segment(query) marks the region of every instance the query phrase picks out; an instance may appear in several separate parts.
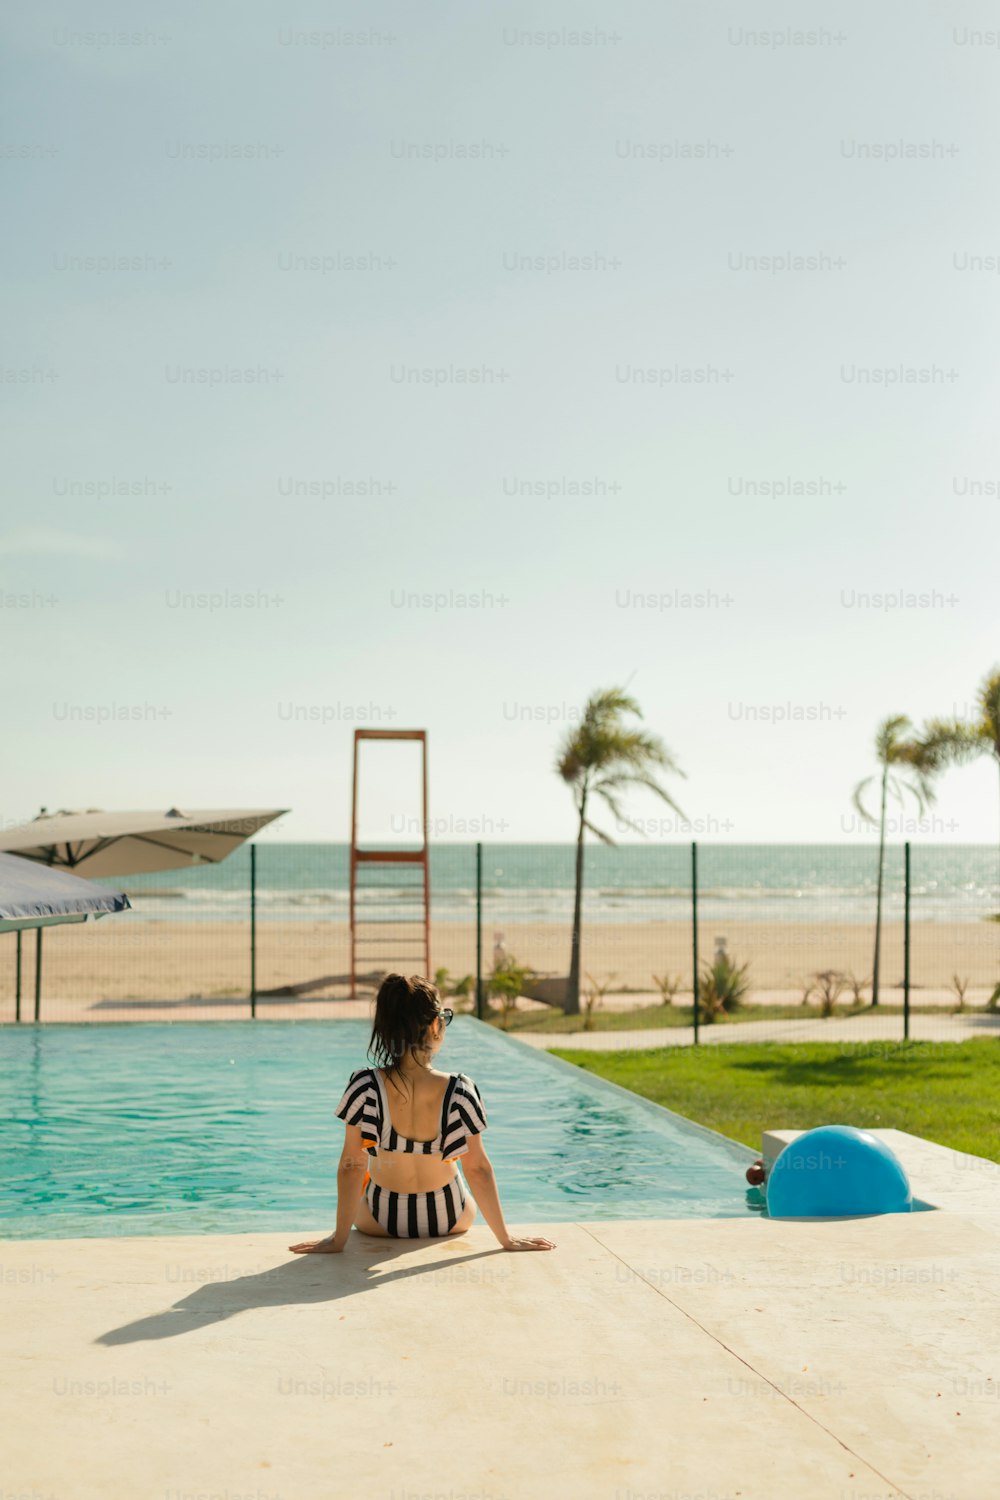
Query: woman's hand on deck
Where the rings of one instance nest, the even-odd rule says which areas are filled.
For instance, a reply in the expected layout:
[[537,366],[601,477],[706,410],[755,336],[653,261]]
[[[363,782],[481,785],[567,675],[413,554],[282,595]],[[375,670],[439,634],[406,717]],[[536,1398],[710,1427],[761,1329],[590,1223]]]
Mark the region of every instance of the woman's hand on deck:
[[288,1247],[293,1253],[325,1253],[330,1254],[343,1252],[344,1243],[337,1243],[335,1236],[331,1234],[320,1240],[299,1242]]
[[528,1237],[522,1238],[512,1237],[501,1247],[506,1251],[531,1251],[552,1250],[556,1248],[555,1243],[543,1237]]

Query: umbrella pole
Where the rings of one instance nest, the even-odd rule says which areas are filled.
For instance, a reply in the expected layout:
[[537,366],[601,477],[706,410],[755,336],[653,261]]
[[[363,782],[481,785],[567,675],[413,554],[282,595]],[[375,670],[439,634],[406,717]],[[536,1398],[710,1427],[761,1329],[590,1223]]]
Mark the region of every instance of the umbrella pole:
[[256,961],[256,846],[251,843],[250,848],[250,994],[251,1018],[255,1020],[256,1014],[257,990]]
[[475,1013],[478,1019],[483,1020],[482,934],[482,843],[477,841],[476,848],[476,972]]
[[22,933],[19,929],[16,934],[16,971],[15,975],[16,987],[16,1011],[15,1018],[17,1022],[21,1021],[22,970]]
[[36,933],[35,979],[34,996],[34,1022],[40,1021],[42,957],[42,947],[43,931],[42,927],[37,927]]

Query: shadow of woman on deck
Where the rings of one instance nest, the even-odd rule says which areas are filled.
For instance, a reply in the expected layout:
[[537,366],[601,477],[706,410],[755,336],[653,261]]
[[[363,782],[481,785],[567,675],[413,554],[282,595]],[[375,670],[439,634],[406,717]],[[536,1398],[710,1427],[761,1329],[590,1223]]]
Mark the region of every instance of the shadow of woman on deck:
[[363,1291],[377,1291],[389,1284],[419,1275],[432,1275],[430,1290],[436,1285],[446,1289],[455,1280],[504,1280],[511,1272],[461,1272],[459,1268],[483,1259],[494,1260],[504,1252],[495,1249],[428,1259],[387,1271],[386,1264],[403,1255],[413,1253],[413,1243],[405,1240],[386,1245],[358,1236],[358,1248],[352,1244],[339,1255],[301,1255],[260,1271],[203,1282],[165,1310],[110,1330],[94,1339],[95,1344],[110,1346],[175,1337],[226,1321],[240,1313],[258,1308],[329,1303]]

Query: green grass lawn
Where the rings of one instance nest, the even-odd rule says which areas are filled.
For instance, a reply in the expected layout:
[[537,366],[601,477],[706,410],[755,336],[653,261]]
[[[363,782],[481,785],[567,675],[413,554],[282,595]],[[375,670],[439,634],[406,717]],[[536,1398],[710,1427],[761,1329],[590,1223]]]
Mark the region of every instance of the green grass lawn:
[[959,1043],[903,1042],[717,1045],[618,1052],[588,1052],[553,1049],[559,1056],[759,1151],[764,1128],[803,1129],[825,1124],[901,1129],[956,1149],[1000,1161],[1000,1045],[988,1038]]
[[[583,1031],[615,1031],[637,1029],[688,1027],[692,1025],[692,1006],[653,1004],[629,1010],[600,1010],[588,1018],[582,1015],[567,1016],[562,1010],[554,1007],[543,1010],[512,1010],[508,1015],[506,1028],[500,1012],[497,1008],[483,1018],[488,1024],[513,1031],[565,1034]],[[715,1029],[752,1021],[821,1019],[821,1009],[818,1005],[796,1003],[788,1005],[761,1005],[745,1006],[723,1021],[711,1023]],[[838,1008],[835,1016],[828,1018],[829,1025],[834,1028],[838,1017],[871,1014],[871,1007],[866,1003],[857,1008],[844,1005]],[[950,1014],[955,1008],[950,1005],[921,1007],[920,1014]],[[882,1003],[877,1013],[882,1016],[902,1014],[902,1006]]]

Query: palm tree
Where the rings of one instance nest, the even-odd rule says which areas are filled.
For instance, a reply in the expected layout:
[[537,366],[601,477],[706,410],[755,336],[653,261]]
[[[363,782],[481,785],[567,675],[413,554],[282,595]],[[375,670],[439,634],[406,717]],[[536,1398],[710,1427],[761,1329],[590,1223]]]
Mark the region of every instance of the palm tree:
[[[1000,667],[995,667],[982,683],[977,694],[977,716],[970,721],[958,719],[932,719],[925,725],[924,736],[928,748],[937,758],[939,765],[960,764],[985,756],[993,757],[1000,777]],[[998,856],[1000,856],[1000,840],[998,840]]]
[[[872,1006],[878,1006],[887,800],[890,795],[902,805],[907,794],[912,795],[921,814],[935,799],[930,777],[940,764],[940,753],[926,741],[910,735],[913,726],[906,715],[888,717],[879,727],[875,739],[876,755],[881,767],[881,775],[864,778],[856,787],[853,796],[854,806],[864,820],[879,827],[879,845],[874,955],[872,981]],[[880,781],[880,811],[877,819],[866,810],[863,798],[874,781]]]
[[619,794],[632,787],[644,787],[665,801],[680,817],[684,815],[657,780],[654,772],[661,770],[683,775],[659,738],[623,723],[625,715],[643,718],[637,702],[620,687],[593,693],[585,707],[581,723],[568,732],[560,748],[556,769],[572,790],[579,821],[576,850],[574,911],[570,969],[565,1000],[565,1014],[579,1014],[582,904],[585,833],[589,831],[607,845],[616,842],[590,820],[591,799],[600,798],[619,823],[642,832],[620,809]]

